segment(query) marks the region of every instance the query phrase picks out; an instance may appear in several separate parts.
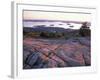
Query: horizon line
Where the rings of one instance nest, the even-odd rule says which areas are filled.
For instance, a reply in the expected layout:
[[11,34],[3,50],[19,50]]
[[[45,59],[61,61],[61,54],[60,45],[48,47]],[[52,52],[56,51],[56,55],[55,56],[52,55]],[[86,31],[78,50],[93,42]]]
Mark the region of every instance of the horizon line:
[[77,21],[65,20],[54,20],[42,19],[23,19],[24,22],[59,22],[70,23],[74,23],[81,24],[85,22],[89,23],[90,24],[92,22],[86,21]]

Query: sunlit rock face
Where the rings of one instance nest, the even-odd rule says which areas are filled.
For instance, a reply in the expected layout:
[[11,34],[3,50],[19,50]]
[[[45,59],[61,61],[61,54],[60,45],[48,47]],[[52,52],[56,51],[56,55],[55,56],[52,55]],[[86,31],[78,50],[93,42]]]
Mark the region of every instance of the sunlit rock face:
[[[69,40],[53,40],[53,44],[51,40],[47,39],[46,40],[42,39],[37,39],[27,38],[25,39],[24,40],[24,47],[23,51],[24,50],[23,54],[24,57],[23,66],[24,64],[23,68],[26,69],[42,68],[46,68],[63,67],[68,67],[85,66],[90,66],[91,64],[90,46],[90,39],[88,38],[71,39]],[[56,42],[58,41],[59,43]]]

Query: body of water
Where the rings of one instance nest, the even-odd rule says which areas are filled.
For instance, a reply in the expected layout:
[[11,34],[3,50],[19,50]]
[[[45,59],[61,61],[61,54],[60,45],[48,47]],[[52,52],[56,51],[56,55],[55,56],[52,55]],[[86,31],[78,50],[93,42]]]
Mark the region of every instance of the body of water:
[[37,21],[38,22],[34,21],[24,21],[23,24],[24,27],[33,27],[43,25],[46,27],[61,27],[67,29],[81,29],[79,28],[83,25],[81,24],[76,23],[72,23],[58,22],[48,22],[50,21],[45,22]]

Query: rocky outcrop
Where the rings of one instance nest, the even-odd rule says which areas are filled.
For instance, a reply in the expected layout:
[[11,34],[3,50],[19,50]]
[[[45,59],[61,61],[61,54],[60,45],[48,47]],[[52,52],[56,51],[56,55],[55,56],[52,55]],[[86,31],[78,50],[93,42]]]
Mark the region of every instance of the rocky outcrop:
[[47,68],[64,67],[68,67],[85,66],[89,66],[91,65],[91,61],[90,46],[90,39],[87,37],[83,37],[81,38],[76,39],[64,40],[55,40],[43,39],[39,39],[25,38],[23,44],[24,42],[23,49],[23,69],[32,69],[43,68]]

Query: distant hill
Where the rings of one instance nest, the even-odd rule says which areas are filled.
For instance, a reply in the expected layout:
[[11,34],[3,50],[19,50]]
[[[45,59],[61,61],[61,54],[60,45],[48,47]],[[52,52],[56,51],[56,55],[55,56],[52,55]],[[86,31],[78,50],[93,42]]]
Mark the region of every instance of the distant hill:
[[69,32],[78,31],[75,29],[68,29],[56,27],[46,27],[43,25],[39,26],[31,27],[24,27],[23,30],[25,32]]

